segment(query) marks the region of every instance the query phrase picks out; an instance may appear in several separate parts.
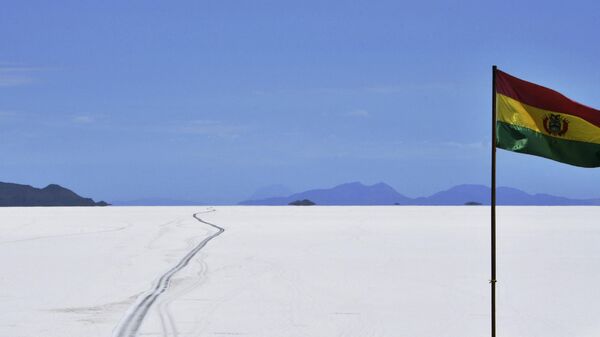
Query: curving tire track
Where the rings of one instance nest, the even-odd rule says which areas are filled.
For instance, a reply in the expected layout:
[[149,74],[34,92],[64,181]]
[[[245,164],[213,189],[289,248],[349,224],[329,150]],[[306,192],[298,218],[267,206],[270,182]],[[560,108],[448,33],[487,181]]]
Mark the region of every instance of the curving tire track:
[[193,217],[200,222],[216,229],[218,231],[207,237],[203,240],[190,251],[173,267],[161,276],[155,283],[154,287],[142,295],[135,305],[130,308],[117,327],[113,331],[113,337],[136,337],[140,327],[147,313],[157,298],[169,288],[170,280],[175,274],[186,266],[190,261],[209,241],[223,233],[226,229],[205,221],[198,217],[199,214],[204,214],[214,212],[214,208],[206,211],[193,214]]

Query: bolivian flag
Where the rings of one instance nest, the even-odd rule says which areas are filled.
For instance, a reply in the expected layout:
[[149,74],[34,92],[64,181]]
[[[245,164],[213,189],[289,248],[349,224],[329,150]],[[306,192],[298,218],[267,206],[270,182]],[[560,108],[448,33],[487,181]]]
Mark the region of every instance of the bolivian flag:
[[496,147],[512,151],[534,155],[577,166],[586,167],[600,167],[600,111],[578,103],[551,89],[528,82],[512,76],[497,69],[495,73],[496,103]]

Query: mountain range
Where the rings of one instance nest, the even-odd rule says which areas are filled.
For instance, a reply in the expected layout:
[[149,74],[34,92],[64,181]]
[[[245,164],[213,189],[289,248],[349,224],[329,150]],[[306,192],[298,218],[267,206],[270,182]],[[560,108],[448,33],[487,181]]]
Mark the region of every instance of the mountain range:
[[[239,205],[287,205],[291,203],[302,204],[297,201],[310,201],[320,205],[454,205],[477,204],[490,205],[490,188],[483,185],[468,184],[455,186],[449,189],[424,197],[411,198],[400,193],[390,186],[384,183],[379,183],[372,185],[366,185],[359,182],[352,182],[325,189],[314,189],[279,197],[257,198],[240,202]],[[85,198],[68,189],[55,184],[51,184],[43,188],[37,188],[27,185],[0,182],[0,206],[105,206],[109,204],[103,201],[96,202],[90,198]],[[497,187],[497,204],[502,205],[600,205],[600,199],[576,199],[544,194],[530,194],[515,188],[505,187]],[[142,199],[125,202],[114,202],[118,205],[139,206],[163,206],[194,205],[207,204],[195,202],[170,199],[155,198],[153,199]],[[276,191],[283,192],[288,190],[279,186],[275,186],[252,196],[269,195]]]
[[96,202],[90,198],[86,198],[82,197],[70,190],[61,186],[55,184],[51,184],[43,188],[36,188],[28,185],[0,182],[0,206],[88,206],[105,206],[109,205],[105,201]]
[[111,204],[117,206],[194,206],[203,205],[203,203],[187,200],[176,199],[162,198],[144,198],[140,199],[130,200],[125,200],[111,201]]
[[[359,182],[353,182],[339,185],[328,189],[315,189],[282,197],[278,197],[241,201],[239,205],[287,205],[294,201],[307,199],[314,202],[318,205],[441,205],[490,204],[490,188],[483,185],[467,184],[455,186],[447,190],[439,192],[427,197],[412,198],[399,193],[392,187],[384,183],[380,183],[372,185],[365,185]],[[600,199],[574,199],[546,194],[530,194],[515,188],[505,187],[497,187],[497,205],[600,205]]]

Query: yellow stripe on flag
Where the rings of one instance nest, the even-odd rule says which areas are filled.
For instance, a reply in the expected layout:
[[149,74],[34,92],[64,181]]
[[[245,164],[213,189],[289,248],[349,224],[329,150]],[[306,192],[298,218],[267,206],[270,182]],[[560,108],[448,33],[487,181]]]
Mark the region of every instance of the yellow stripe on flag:
[[501,94],[497,94],[496,99],[496,109],[498,121],[518,126],[527,128],[545,135],[557,138],[590,143],[600,144],[600,128],[579,117],[563,113],[559,113],[541,109],[522,103],[517,100]]

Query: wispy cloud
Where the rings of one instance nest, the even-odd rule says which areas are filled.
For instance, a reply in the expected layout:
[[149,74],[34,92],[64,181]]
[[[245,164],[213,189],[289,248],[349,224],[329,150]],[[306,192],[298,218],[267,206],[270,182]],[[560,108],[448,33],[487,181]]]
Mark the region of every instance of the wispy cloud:
[[5,117],[12,117],[17,115],[18,114],[14,111],[8,110],[0,110],[0,118]]
[[486,149],[490,147],[490,142],[488,141],[482,141],[478,142],[463,143],[459,142],[443,142],[439,145],[452,148],[454,148],[469,150],[475,150]]
[[43,71],[49,70],[51,68],[23,66],[12,64],[4,63],[0,63],[0,87],[11,87],[27,85],[36,82],[36,73]]
[[92,116],[88,115],[80,115],[78,116],[74,116],[72,119],[73,122],[79,124],[90,124],[95,122],[96,120],[96,118]]
[[427,82],[425,83],[409,83],[390,85],[384,85],[372,86],[364,87],[363,90],[367,92],[383,94],[390,94],[411,92],[420,91],[443,90],[447,90],[451,89],[456,86],[450,83],[434,82]]
[[10,122],[12,122],[18,119],[19,118],[19,114],[15,111],[9,110],[0,110],[0,123],[4,124]]
[[349,111],[344,115],[354,117],[358,117],[365,118],[370,117],[370,115],[369,111],[362,109],[357,109]]
[[0,87],[12,87],[26,85],[31,83],[34,82],[34,79],[30,77],[24,76],[6,76],[0,73]]
[[457,86],[455,83],[447,82],[441,82],[431,81],[433,82],[411,83],[381,84],[376,84],[358,87],[317,87],[300,89],[264,90],[263,89],[255,90],[251,93],[257,96],[280,95],[310,94],[343,95],[370,94],[390,95],[393,94],[407,94],[426,91],[451,91],[456,90]]
[[180,133],[202,135],[210,137],[215,137],[233,139],[239,138],[248,128],[247,126],[231,124],[216,120],[194,120],[188,122],[184,125],[177,127],[176,131]]

